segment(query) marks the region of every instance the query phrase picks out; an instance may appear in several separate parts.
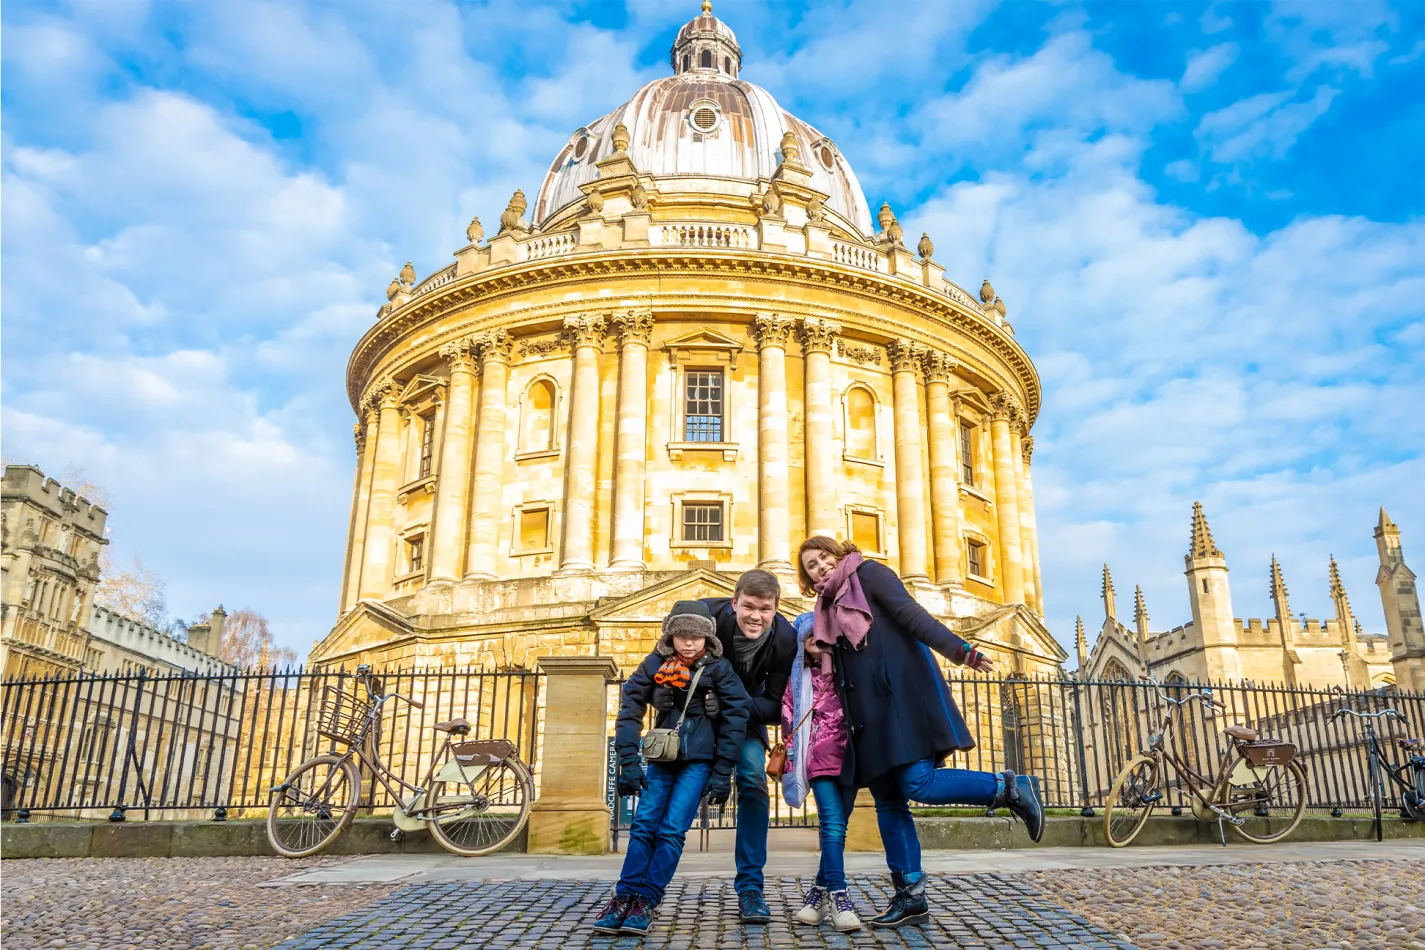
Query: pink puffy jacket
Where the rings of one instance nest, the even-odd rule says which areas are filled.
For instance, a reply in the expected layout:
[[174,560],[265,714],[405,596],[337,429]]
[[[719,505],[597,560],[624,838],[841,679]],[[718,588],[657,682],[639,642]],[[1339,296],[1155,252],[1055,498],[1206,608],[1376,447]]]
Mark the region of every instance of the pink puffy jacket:
[[801,676],[812,676],[813,708],[811,718],[810,757],[807,778],[836,777],[841,773],[848,737],[843,708],[835,688],[833,675],[816,668],[803,667],[792,670],[792,678],[782,698],[782,737],[788,748],[788,770],[794,768],[793,713],[796,684]]

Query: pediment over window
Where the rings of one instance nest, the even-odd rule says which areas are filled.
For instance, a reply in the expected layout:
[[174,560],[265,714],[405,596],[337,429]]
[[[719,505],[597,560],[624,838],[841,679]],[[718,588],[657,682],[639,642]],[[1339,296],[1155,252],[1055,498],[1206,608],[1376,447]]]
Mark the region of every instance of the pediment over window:
[[665,342],[663,349],[669,353],[670,361],[675,365],[691,361],[725,363],[732,369],[736,369],[737,359],[744,348],[744,344],[711,328],[704,327],[678,336]]
[[407,383],[399,395],[399,404],[418,412],[440,402],[447,382],[438,377],[418,373]]

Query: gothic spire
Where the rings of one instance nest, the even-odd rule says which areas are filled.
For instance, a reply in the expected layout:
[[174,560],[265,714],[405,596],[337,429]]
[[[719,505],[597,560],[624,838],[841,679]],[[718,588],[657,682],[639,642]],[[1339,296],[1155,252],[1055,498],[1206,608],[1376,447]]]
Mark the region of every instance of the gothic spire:
[[1379,508],[1379,515],[1377,528],[1380,530],[1397,527],[1391,520],[1383,506]]
[[1103,577],[1101,593],[1103,599],[1106,619],[1116,620],[1116,610],[1115,593],[1108,565],[1104,563],[1103,568]]
[[1141,585],[1135,585],[1135,594],[1134,613],[1135,623],[1141,632],[1146,632],[1149,623],[1149,619],[1144,600]]
[[1194,557],[1223,557],[1222,553],[1214,543],[1211,532],[1200,502],[1194,502],[1189,556]]
[[1276,611],[1276,618],[1285,630],[1290,621],[1291,615],[1288,599],[1288,593],[1278,561],[1273,554],[1270,567],[1271,587],[1270,595]]
[[1076,616],[1076,647],[1079,673],[1082,675],[1087,668],[1088,660],[1088,650],[1084,627],[1081,616]]

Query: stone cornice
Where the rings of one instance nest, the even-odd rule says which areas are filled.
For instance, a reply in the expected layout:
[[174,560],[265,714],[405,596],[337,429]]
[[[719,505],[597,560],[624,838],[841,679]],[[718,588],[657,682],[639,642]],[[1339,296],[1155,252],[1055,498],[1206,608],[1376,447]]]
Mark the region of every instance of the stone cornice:
[[[1041,397],[1040,382],[1029,358],[1010,335],[980,314],[970,312],[946,297],[887,276],[822,260],[786,257],[747,251],[727,252],[645,248],[551,261],[543,261],[486,271],[452,281],[402,307],[370,329],[354,349],[347,372],[349,398],[358,405],[361,385],[380,365],[382,360],[419,328],[480,303],[496,302],[538,288],[596,281],[607,283],[682,276],[723,275],[740,279],[759,277],[835,288],[849,298],[839,314],[822,302],[813,315],[839,317],[856,329],[891,338],[913,334],[924,337],[922,345],[945,344],[943,336],[932,337],[916,326],[869,315],[855,306],[858,300],[876,300],[900,307],[922,319],[930,319],[965,336],[998,358],[1001,365],[988,365],[965,354],[956,354],[957,363],[989,378],[1015,382],[1024,395],[1032,417],[1037,414]],[[525,310],[531,321],[536,313],[546,321],[588,309],[588,301],[571,301],[567,312],[547,302]],[[518,324],[519,308],[511,308],[480,322],[485,326]],[[703,304],[700,294],[655,298],[658,310],[670,299],[691,299]],[[708,293],[705,300],[741,299],[739,293]],[[748,301],[733,308],[738,314],[747,309]]]

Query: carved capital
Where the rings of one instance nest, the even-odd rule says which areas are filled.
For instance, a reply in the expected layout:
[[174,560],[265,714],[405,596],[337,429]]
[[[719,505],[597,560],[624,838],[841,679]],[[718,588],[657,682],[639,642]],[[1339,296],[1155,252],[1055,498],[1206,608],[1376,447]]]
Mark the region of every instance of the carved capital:
[[948,354],[933,350],[927,350],[922,365],[924,375],[927,383],[944,383],[948,384],[953,374],[956,363]]
[[917,372],[926,352],[924,348],[918,344],[902,339],[898,339],[890,342],[887,346],[887,352],[891,365],[893,373],[906,372]]
[[475,369],[475,346],[473,338],[468,337],[443,345],[439,352],[440,356],[448,362],[452,372],[459,370],[473,373]]
[[508,333],[502,329],[496,329],[480,336],[475,343],[475,349],[482,368],[490,362],[498,362],[508,364],[513,358],[513,342]]
[[820,352],[830,354],[840,328],[839,324],[820,318],[806,318],[801,321],[799,335],[804,353]]
[[361,407],[368,411],[379,411],[384,408],[395,408],[398,391],[394,377],[386,376],[375,381],[366,391],[361,401]]
[[785,348],[795,325],[794,321],[779,314],[769,314],[765,313],[756,315],[752,324],[752,334],[760,349],[771,347]]
[[576,350],[581,347],[599,346],[606,333],[606,322],[603,317],[593,314],[578,314],[566,318],[563,323],[563,331]]
[[991,418],[996,421],[1005,421],[1013,423],[1018,421],[1022,414],[1022,410],[1017,401],[1009,394],[1005,392],[1000,392],[995,394],[990,398]]
[[1026,435],[1021,438],[1021,449],[1023,461],[1026,467],[1030,465],[1034,445],[1034,437]]
[[356,452],[359,457],[363,453],[366,441],[366,425],[364,419],[353,424],[353,434]]
[[652,311],[643,309],[614,313],[610,318],[621,345],[636,344],[646,346],[650,345],[654,320]]

